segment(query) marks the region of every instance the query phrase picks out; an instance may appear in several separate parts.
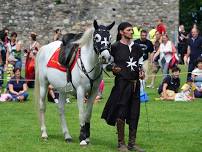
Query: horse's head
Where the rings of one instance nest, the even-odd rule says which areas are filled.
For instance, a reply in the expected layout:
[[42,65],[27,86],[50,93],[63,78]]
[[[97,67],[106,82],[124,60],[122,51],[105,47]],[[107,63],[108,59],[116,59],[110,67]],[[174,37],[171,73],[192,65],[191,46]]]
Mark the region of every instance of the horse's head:
[[102,60],[103,63],[108,63],[111,57],[109,51],[110,53],[111,45],[111,37],[110,32],[109,32],[112,27],[114,26],[115,22],[114,22],[111,24],[107,26],[102,25],[98,25],[96,20],[94,20],[94,26],[95,30],[93,36],[93,44],[95,52],[97,53]]

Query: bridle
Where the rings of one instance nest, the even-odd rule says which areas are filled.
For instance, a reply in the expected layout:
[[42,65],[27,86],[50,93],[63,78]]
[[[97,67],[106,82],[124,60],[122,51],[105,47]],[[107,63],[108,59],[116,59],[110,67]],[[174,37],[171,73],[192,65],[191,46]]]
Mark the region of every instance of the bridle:
[[[92,92],[92,90],[94,82],[101,77],[103,71],[103,67],[100,65],[100,61],[99,61],[95,64],[91,70],[87,71],[85,67],[81,58],[81,52],[79,52],[79,58],[81,65],[80,67],[77,61],[77,64],[79,68],[89,80],[90,82],[90,91],[89,96]],[[104,50],[108,50],[109,52],[111,49],[111,44],[110,42],[107,46],[106,45],[102,46],[104,47],[98,48],[99,47],[94,44],[96,44],[95,42],[95,38],[94,38],[93,39],[93,44],[94,50],[97,55],[100,56],[100,55]],[[91,78],[89,74],[93,72],[96,68],[98,66],[100,66],[100,69],[98,75],[93,78]],[[109,32],[109,30],[98,29],[98,31],[102,31],[107,32],[105,31]],[[96,32],[97,31],[95,31],[93,35],[93,38]]]

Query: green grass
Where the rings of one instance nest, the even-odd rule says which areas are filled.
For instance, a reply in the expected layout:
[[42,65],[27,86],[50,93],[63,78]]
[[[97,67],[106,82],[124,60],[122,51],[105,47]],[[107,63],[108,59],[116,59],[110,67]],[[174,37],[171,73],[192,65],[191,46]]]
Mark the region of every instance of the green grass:
[[[91,126],[91,144],[86,147],[80,147],[78,138],[79,134],[79,125],[77,104],[73,98],[71,104],[66,104],[66,117],[70,132],[73,138],[73,142],[69,144],[65,143],[60,124],[59,119],[57,105],[52,103],[47,103],[46,120],[49,138],[48,141],[41,140],[40,135],[38,116],[35,104],[33,100],[33,90],[30,89],[30,94],[29,101],[24,103],[6,102],[8,103],[0,103],[0,151],[3,152],[80,152],[78,151],[87,152],[116,152],[117,138],[115,127],[108,126],[100,117],[104,106],[109,95],[114,80],[105,77],[105,84],[104,99],[100,102],[94,105]],[[141,113],[137,137],[137,143],[147,150],[149,152],[202,152],[202,103],[201,99],[198,99],[194,102],[187,103],[183,102],[170,102],[154,101],[154,98],[158,97],[157,90],[155,89],[147,89],[150,100],[147,104],[141,104]],[[155,86],[160,82],[161,77],[159,77]],[[128,127],[126,127],[126,138],[128,135]],[[185,79],[185,76],[182,77],[182,83]],[[147,106],[148,113],[146,113],[146,108]]]

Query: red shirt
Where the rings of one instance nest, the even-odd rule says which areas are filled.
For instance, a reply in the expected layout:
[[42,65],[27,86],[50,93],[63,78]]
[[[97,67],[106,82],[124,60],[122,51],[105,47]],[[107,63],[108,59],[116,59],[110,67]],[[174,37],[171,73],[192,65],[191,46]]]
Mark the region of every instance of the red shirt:
[[166,28],[165,24],[161,23],[158,25],[157,24],[156,30],[161,34],[165,34],[166,32]]

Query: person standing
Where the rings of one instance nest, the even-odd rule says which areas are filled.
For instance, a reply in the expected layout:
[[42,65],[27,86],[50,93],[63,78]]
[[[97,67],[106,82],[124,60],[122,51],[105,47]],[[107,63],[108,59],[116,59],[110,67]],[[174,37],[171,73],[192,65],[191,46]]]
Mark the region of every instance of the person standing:
[[20,42],[18,41],[17,43],[17,34],[16,32],[12,32],[11,35],[11,39],[9,43],[7,44],[6,49],[7,47],[6,58],[6,68],[10,62],[14,62],[14,68],[20,68],[20,69],[22,68],[21,53],[21,47],[22,47]]
[[163,19],[159,18],[156,20],[157,24],[156,29],[161,35],[166,34],[166,26],[163,22]]
[[[139,118],[140,112],[140,91],[139,72],[141,73],[139,69],[140,59],[142,60],[141,65],[143,61],[142,56],[142,51],[140,47],[132,41],[133,29],[131,24],[127,22],[122,22],[118,27],[117,41],[112,45],[111,54],[114,60],[115,61],[106,67],[107,71],[112,71],[115,76],[115,83],[107,102],[104,108],[101,118],[106,120],[107,124],[112,126],[116,125],[117,129],[118,137],[118,150],[121,151],[135,150],[140,152],[144,150],[139,147],[136,143],[136,136]],[[129,135],[128,146],[126,146],[124,138],[125,138],[124,132],[125,122],[129,125]]]
[[170,41],[167,34],[163,34],[165,35],[162,35],[162,42],[159,47],[158,51],[154,54],[153,60],[156,59],[159,55],[159,63],[161,67],[163,72],[164,78],[169,74],[169,68],[173,68],[168,66],[170,66],[170,62],[172,61],[173,54],[176,53],[176,49],[172,41]]
[[188,71],[187,78],[188,80],[191,76],[191,73],[194,69],[196,65],[196,63],[195,62],[198,57],[202,56],[202,37],[200,36],[199,35],[199,30],[197,28],[193,28],[191,31],[191,33],[192,37],[188,39],[188,44],[187,53],[184,57],[184,63],[188,65]]
[[38,43],[36,39],[37,35],[37,34],[33,32],[31,32],[29,39],[30,37],[30,45],[28,50],[25,50],[26,61],[25,64],[25,77],[27,80],[27,84],[29,88],[33,88],[34,86],[34,81],[33,81],[35,78],[35,58],[40,46],[39,41]]
[[184,25],[180,25],[179,27],[178,42],[178,51],[180,58],[181,64],[183,64],[184,53],[185,54],[187,50],[187,45],[188,35],[185,30]]
[[[156,77],[156,75],[161,67],[160,66],[158,61],[159,59],[159,55],[154,59],[152,59],[152,72],[151,81],[150,85],[146,86],[149,88],[154,88],[155,81]],[[155,41],[153,45],[154,45],[154,52],[153,50],[154,54],[158,51],[158,50],[161,43],[161,34],[157,31],[156,30],[155,37]]]
[[56,29],[54,32],[53,41],[55,41],[60,40],[61,36],[62,36],[61,31],[60,29]]
[[143,62],[144,60],[143,68],[145,72],[145,81],[147,81],[149,73],[148,74],[149,70],[149,65],[151,65],[151,57],[153,54],[154,49],[153,45],[151,41],[147,39],[147,32],[146,30],[142,30],[140,35],[140,39],[135,40],[134,43],[135,43],[139,44],[143,52]]

